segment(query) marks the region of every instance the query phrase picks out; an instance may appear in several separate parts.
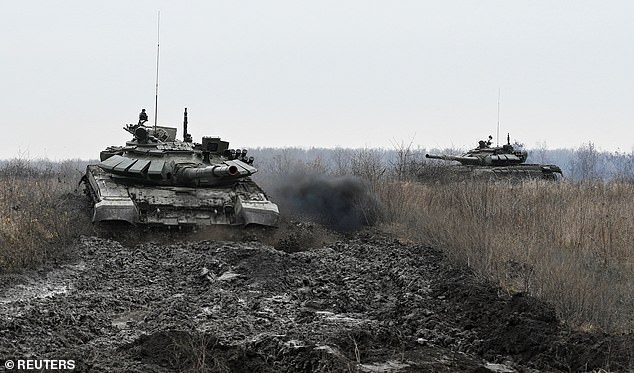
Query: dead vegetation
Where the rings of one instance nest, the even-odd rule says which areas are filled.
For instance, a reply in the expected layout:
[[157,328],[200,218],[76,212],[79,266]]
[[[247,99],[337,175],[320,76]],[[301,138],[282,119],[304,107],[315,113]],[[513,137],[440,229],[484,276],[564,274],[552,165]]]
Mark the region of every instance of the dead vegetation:
[[534,180],[517,183],[483,181],[442,185],[405,182],[395,182],[384,185],[380,192],[386,215],[385,228],[408,240],[424,243],[447,251],[454,257],[470,266],[483,276],[497,282],[508,292],[531,294],[554,304],[563,319],[581,328],[611,331],[631,331],[634,327],[633,313],[634,309],[634,221],[630,218],[634,213],[634,184],[621,182],[554,183]]
[[55,169],[51,167],[42,167],[26,160],[16,159],[4,165],[0,170],[0,272],[37,266],[51,259],[57,258],[65,254],[64,245],[91,229],[87,211],[82,209],[85,200],[77,184],[78,180],[69,163],[57,164]]
[[[437,164],[426,165],[418,163],[406,146],[395,163],[385,162],[376,151],[361,151],[350,154],[334,151],[334,168],[325,155],[308,161],[297,161],[282,151],[271,159],[269,167],[261,167],[260,177],[273,177],[283,184],[293,172],[310,173],[334,177],[356,176],[366,181],[369,190],[379,203],[360,206],[361,210],[380,219],[380,226],[404,240],[423,243],[445,251],[474,269],[481,276],[496,282],[509,293],[524,293],[536,296],[555,305],[562,319],[583,330],[630,331],[634,330],[634,220],[634,184],[626,180],[549,183],[536,180],[519,182],[489,181],[441,183],[415,181],[419,176],[443,173]],[[0,171],[0,271],[35,266],[63,254],[64,243],[92,229],[82,193],[77,186],[82,166],[64,164],[41,169],[28,162],[24,164],[6,163]],[[284,242],[286,248],[298,246],[305,237],[297,237],[297,242]],[[269,191],[273,182],[264,180],[263,186]]]
[[[444,165],[437,162],[428,162],[408,144],[396,145],[396,156],[391,159],[379,156],[387,154],[378,150],[334,150],[331,163],[326,162],[323,154],[314,160],[290,157],[287,151],[274,160],[284,159],[284,173],[272,172],[272,177],[282,184],[288,171],[337,177],[352,175],[365,180],[381,206],[381,211],[371,216],[380,216],[380,226],[404,240],[423,243],[442,250],[468,265],[483,277],[497,283],[510,294],[523,293],[536,296],[555,305],[561,318],[579,329],[627,332],[634,330],[634,230],[634,184],[628,172],[609,180],[599,179],[593,174],[578,182],[569,179],[556,183],[541,180],[503,181],[455,179]],[[274,188],[276,184],[266,179],[267,173],[262,173],[263,181]],[[362,211],[373,211],[375,206],[359,205]]]

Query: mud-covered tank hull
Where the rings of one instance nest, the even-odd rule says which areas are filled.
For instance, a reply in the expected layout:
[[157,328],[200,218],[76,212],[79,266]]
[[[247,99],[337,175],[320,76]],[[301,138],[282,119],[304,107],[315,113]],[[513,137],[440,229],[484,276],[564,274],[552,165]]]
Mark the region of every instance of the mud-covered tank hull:
[[534,179],[557,180],[562,177],[562,172],[558,166],[551,165],[529,164],[519,164],[521,165],[493,167],[481,167],[475,166],[472,171],[475,177],[492,177],[500,179],[508,178],[509,179]]
[[553,165],[531,164],[518,164],[520,165],[489,167],[491,166],[457,165],[445,166],[438,169],[434,178],[447,181],[457,181],[470,179],[485,180],[514,180],[537,179],[556,181],[562,179],[562,170],[557,166]]
[[276,226],[279,218],[278,206],[269,200],[259,186],[249,179],[242,179],[229,184],[210,187],[166,186],[147,185],[140,183],[130,183],[129,179],[118,177],[95,165],[89,165],[86,174],[86,187],[94,205],[93,219],[95,223],[113,221],[127,222],[135,225],[166,226],[251,225]]

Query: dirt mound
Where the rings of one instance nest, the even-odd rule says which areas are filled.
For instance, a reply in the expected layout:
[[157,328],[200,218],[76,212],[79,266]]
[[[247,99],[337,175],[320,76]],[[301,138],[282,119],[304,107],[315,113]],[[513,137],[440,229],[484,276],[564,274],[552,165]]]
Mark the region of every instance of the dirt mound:
[[[478,372],[591,371],[595,370],[632,371],[633,336],[592,335],[570,331],[560,324],[552,308],[528,296],[511,296],[477,279],[469,270],[453,264],[439,251],[418,245],[400,243],[392,238],[368,231],[344,237],[329,233],[316,226],[288,224],[288,230],[265,237],[265,233],[249,234],[236,241],[163,239],[157,235],[154,242],[121,244],[109,239],[84,238],[73,248],[79,261],[49,271],[24,274],[22,280],[15,275],[11,284],[0,285],[0,356],[4,359],[74,359],[80,371],[121,371],[144,372],[198,371],[276,372],[323,371],[393,372],[397,371]],[[327,238],[314,240],[302,247],[303,237]],[[33,289],[50,289],[37,294]]]

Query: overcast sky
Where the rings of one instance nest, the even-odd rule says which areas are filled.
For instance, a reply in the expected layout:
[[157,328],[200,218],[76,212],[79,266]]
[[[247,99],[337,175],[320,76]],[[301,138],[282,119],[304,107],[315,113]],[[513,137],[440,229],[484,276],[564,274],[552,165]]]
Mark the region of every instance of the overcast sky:
[[510,131],[511,137],[529,147],[574,148],[591,141],[601,150],[634,151],[634,1],[481,0],[465,1],[384,0],[254,1],[181,0],[177,1],[67,1],[0,0],[0,117],[3,138],[0,159],[22,156],[49,159],[94,158],[108,145],[122,145],[131,138],[121,127],[137,121],[139,109],[146,108],[153,124],[156,76],[157,14],[160,10],[159,125],[182,127],[182,110],[188,107],[190,131],[198,142],[203,135],[219,135],[236,147],[390,147],[402,142],[424,147],[470,148],[491,133],[495,138],[500,94],[500,137]]

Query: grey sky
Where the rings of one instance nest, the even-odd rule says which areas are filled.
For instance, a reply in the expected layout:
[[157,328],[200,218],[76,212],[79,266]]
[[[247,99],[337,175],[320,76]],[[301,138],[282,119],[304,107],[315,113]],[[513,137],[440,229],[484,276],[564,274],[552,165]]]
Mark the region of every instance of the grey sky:
[[155,79],[157,11],[161,12],[159,112],[159,124],[181,127],[183,107],[188,107],[191,131],[197,141],[202,135],[219,135],[237,147],[282,146],[321,147],[392,147],[394,143],[413,141],[415,146],[469,148],[496,130],[498,89],[501,93],[500,136],[511,131],[511,137],[533,148],[544,141],[549,148],[576,147],[591,140],[601,150],[633,151],[634,141],[634,1],[421,1],[324,0],[316,1],[186,1],[57,1],[1,0],[0,5],[0,118],[4,139],[0,159],[20,156],[57,158],[95,158],[105,146],[123,144],[130,136],[121,129],[124,124],[136,122],[139,109],[146,108],[153,124]]

